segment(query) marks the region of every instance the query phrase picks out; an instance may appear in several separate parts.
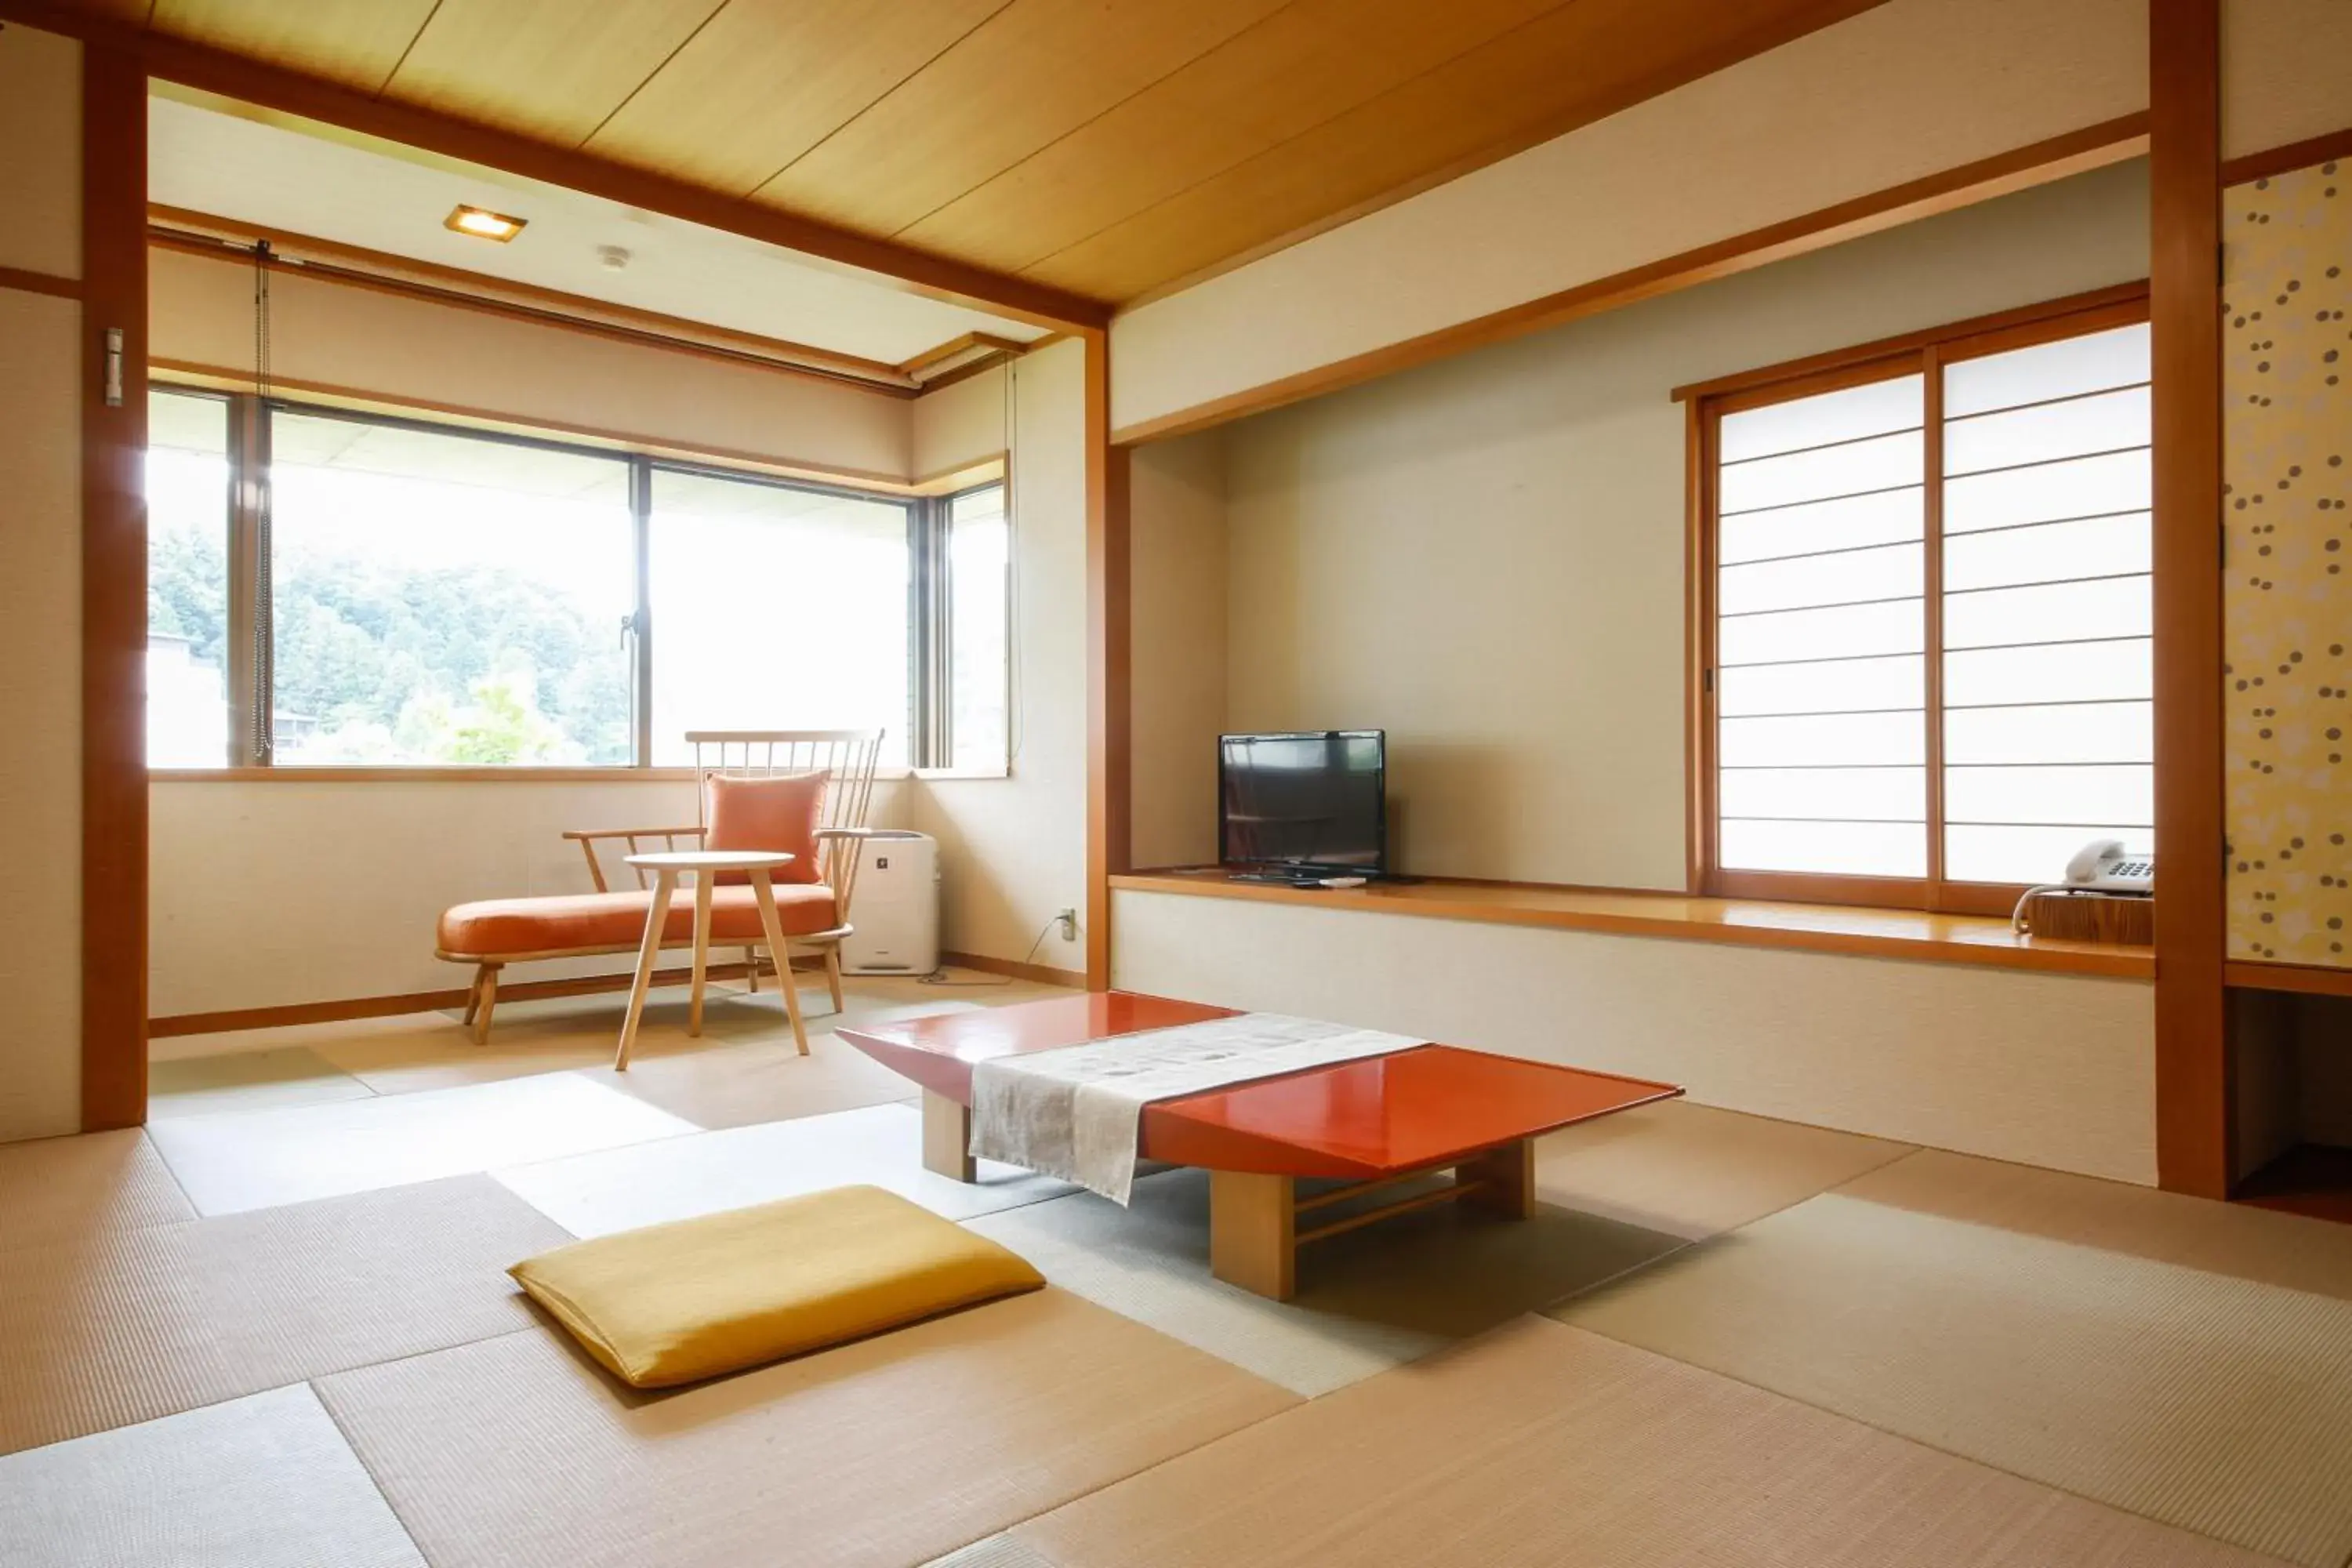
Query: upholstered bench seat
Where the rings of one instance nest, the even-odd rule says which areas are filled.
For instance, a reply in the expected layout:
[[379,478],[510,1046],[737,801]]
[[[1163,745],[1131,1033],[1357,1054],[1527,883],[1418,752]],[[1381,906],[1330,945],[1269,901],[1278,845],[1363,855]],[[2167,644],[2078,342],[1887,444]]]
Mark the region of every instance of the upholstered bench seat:
[[[440,916],[436,943],[443,957],[467,962],[505,962],[605,951],[634,951],[642,943],[651,897],[647,889],[484,900],[455,906]],[[772,889],[781,928],[787,936],[805,936],[826,931],[837,924],[834,890],[822,884],[777,884]],[[712,889],[712,941],[720,944],[761,944],[764,940],[751,888],[738,884]],[[674,897],[664,925],[664,945],[689,946],[693,939],[694,902],[690,888]]]

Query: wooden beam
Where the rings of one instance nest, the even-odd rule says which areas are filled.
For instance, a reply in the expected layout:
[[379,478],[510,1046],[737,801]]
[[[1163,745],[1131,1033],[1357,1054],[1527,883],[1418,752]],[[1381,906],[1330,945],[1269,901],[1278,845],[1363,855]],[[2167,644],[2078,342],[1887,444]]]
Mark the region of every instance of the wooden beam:
[[147,561],[143,467],[147,433],[146,76],[135,53],[89,47],[82,54],[82,384],[81,890],[81,1125],[85,1131],[138,1126],[146,1115],[146,1000],[148,961],[148,800],[144,750]]
[[148,31],[53,0],[0,0],[0,17],[139,58],[147,73],[176,83],[772,244],[874,276],[911,291],[1056,329],[1107,325],[1111,308],[1104,302],[824,223],[587,153],[362,92],[212,47]]
[[1086,333],[1085,405],[1088,747],[1087,824],[1086,971],[1088,988],[1109,989],[1111,960],[1111,877],[1128,869],[1130,857],[1130,679],[1129,452],[1109,443],[1109,355],[1107,333]]
[[1118,429],[1112,439],[1123,446],[1182,435],[1725,277],[2140,155],[2147,150],[2147,116],[2134,113],[1726,239],[1443,329]]
[[2163,851],[2163,881],[2157,909],[2156,1084],[2158,1182],[2168,1189],[2221,1198],[2231,1184],[2231,1079],[2226,1027],[2222,698],[2221,206],[2219,0],[2150,0],[2151,81],[2154,644],[2156,837]]

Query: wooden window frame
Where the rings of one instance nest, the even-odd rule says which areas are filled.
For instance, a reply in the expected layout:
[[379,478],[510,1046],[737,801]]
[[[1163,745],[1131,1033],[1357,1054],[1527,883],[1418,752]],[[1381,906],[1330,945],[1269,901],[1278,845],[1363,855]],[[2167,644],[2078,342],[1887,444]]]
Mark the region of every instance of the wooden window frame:
[[[2060,299],[1677,389],[1674,395],[1686,404],[1690,776],[1690,892],[1717,897],[1866,906],[1978,915],[2007,915],[2027,886],[1951,881],[1944,876],[1942,647],[1942,371],[1949,364],[2149,321],[2147,285],[2142,282]],[[1719,426],[1726,415],[1913,374],[1923,376],[1923,582],[1927,860],[1924,878],[1877,878],[1834,873],[1730,870],[1720,865],[1717,686]]]

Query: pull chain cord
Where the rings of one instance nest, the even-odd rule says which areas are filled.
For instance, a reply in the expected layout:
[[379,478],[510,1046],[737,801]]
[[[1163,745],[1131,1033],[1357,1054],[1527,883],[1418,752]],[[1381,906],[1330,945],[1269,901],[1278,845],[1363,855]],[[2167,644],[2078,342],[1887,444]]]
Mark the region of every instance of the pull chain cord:
[[[274,640],[271,624],[272,578],[270,454],[265,449],[250,450],[255,586],[249,747],[254,762],[266,765],[273,761],[274,725],[269,707],[274,682],[271,659]],[[257,433],[268,430],[268,403],[271,394],[271,247],[265,238],[255,246],[254,323],[255,426]]]

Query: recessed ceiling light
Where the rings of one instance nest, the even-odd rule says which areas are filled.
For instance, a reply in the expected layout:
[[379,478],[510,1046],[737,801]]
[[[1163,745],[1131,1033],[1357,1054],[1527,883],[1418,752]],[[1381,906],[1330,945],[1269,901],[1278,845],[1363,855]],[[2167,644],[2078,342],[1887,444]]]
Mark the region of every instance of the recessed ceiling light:
[[470,205],[460,205],[455,208],[445,221],[445,226],[456,232],[504,243],[512,239],[526,225],[527,220],[499,214]]

